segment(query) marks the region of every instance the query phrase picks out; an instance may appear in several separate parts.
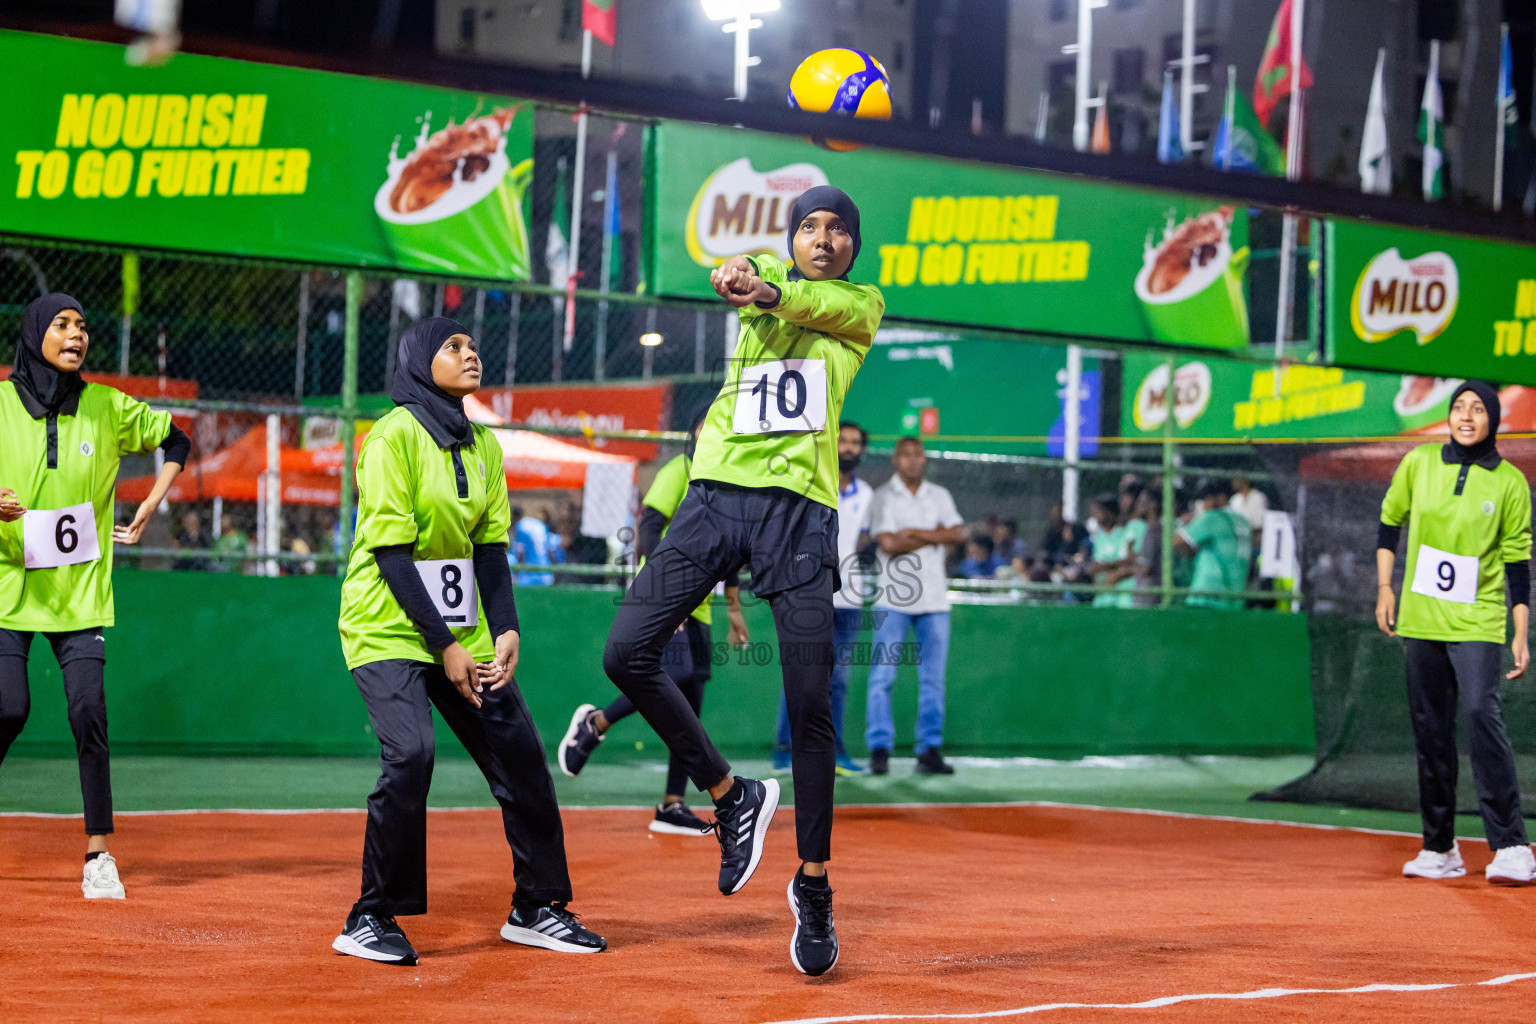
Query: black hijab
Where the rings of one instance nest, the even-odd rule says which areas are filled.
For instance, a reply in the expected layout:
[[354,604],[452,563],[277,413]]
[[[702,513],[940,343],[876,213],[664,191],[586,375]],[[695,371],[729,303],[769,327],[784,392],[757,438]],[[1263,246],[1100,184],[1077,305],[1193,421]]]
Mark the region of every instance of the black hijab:
[[[793,280],[803,279],[803,275],[797,266],[793,266],[794,238],[800,225],[815,210],[827,210],[841,218],[847,226],[851,235],[853,248],[849,266],[850,270],[860,251],[861,243],[858,208],[851,198],[840,189],[830,186],[816,186],[802,193],[793,204],[789,222],[789,251],[791,255],[792,267],[789,278]],[[847,280],[848,276],[846,270],[840,279]]]
[[1448,410],[1454,406],[1459,396],[1467,392],[1472,392],[1481,400],[1488,414],[1489,426],[1488,433],[1482,440],[1472,445],[1463,445],[1452,437],[1442,449],[1442,462],[1449,464],[1475,464],[1489,470],[1494,470],[1502,459],[1496,448],[1496,435],[1500,424],[1501,408],[1498,392],[1493,386],[1483,381],[1469,380],[1460,385],[1451,396]]
[[441,449],[473,444],[473,429],[460,398],[453,397],[436,385],[432,372],[432,361],[444,342],[454,334],[470,334],[463,326],[448,318],[432,317],[416,322],[402,334],[399,342],[395,375],[390,394],[397,404],[409,410]]
[[42,348],[44,337],[52,322],[62,311],[70,309],[83,312],[83,306],[72,297],[61,293],[49,293],[31,302],[22,313],[22,329],[10,378],[27,412],[36,420],[49,414],[74,416],[78,409],[79,394],[85,386],[80,373],[60,371],[45,359]]

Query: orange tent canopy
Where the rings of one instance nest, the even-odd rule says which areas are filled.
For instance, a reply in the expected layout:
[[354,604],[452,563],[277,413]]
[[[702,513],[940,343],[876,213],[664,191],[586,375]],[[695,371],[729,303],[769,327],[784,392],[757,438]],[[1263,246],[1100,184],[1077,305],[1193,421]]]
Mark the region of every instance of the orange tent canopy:
[[[594,451],[533,432],[492,427],[504,452],[503,469],[508,490],[577,489],[584,487],[587,465],[594,463],[634,463],[633,458]],[[257,502],[259,480],[267,468],[266,427],[260,424],[228,447],[204,459],[194,460],[172,485],[166,499],[173,502],[201,501],[217,497],[230,501]],[[340,469],[344,458],[341,444],[316,449],[280,448],[281,503],[338,507],[340,499]],[[154,482],[153,474],[118,480],[117,498],[128,503],[147,499]],[[361,448],[362,434],[356,441]]]

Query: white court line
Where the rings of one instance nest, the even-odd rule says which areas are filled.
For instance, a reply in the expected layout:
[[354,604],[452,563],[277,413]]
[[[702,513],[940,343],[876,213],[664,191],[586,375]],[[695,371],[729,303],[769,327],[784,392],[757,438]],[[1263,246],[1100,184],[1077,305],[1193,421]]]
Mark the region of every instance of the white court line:
[[[1418,838],[1421,833],[1352,826],[1297,822],[1279,819],[1222,815],[1037,800],[1029,801],[906,803],[853,803],[835,805],[839,809],[878,810],[882,809],[917,810],[955,808],[1043,808],[1131,814],[1178,819],[1264,825],[1398,837]],[[114,812],[119,816],[132,817],[168,815],[228,814],[277,815],[330,814],[366,814],[365,807],[347,808],[273,809],[220,808],[123,811]],[[635,811],[654,810],[654,804],[638,805],[562,805],[561,811]],[[13,812],[0,812],[0,818],[83,819],[83,813]],[[493,806],[465,807],[430,807],[428,811],[454,813],[497,809]],[[1459,841],[1486,842],[1486,838],[1468,835],[1456,837]]]
[[1272,999],[1302,995],[1346,995],[1380,993],[1414,993],[1483,986],[1494,986],[1535,979],[1536,973],[1506,975],[1475,983],[1387,984],[1380,983],[1340,989],[1295,989],[1273,988],[1233,993],[1207,993],[1165,996],[1134,1003],[1091,1003],[1069,1002],[1039,1004],[1011,1009],[969,1013],[893,1014],[871,1014],[794,1019],[772,1022],[772,1024],[847,1024],[851,1022],[909,1020],[974,1020],[1026,1015],[1062,1009],[1152,1009],[1193,1002],[1212,1001],[1242,1001]]

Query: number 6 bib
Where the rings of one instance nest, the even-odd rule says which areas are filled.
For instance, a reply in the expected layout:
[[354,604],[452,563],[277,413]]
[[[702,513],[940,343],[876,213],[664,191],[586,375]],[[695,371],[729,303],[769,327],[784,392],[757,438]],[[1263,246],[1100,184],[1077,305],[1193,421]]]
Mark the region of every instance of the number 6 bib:
[[28,510],[23,517],[23,539],[24,565],[26,569],[43,569],[93,561],[101,557],[93,504],[86,502],[57,510]]
[[744,368],[738,387],[732,425],[735,434],[762,434],[786,432],[819,431],[826,425],[827,405],[827,379],[825,361],[821,359],[791,359],[760,363]]
[[478,617],[473,563],[471,559],[417,560],[415,566],[436,608],[450,628],[468,628],[476,625]]
[[1461,556],[1442,551],[1427,545],[1420,545],[1411,591],[1422,596],[1455,603],[1472,604],[1476,602],[1479,577],[1479,559],[1473,556]]

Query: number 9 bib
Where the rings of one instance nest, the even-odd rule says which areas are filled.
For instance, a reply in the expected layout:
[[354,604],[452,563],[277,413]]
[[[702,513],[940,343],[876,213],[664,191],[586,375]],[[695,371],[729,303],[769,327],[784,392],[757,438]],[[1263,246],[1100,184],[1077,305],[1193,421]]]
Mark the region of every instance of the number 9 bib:
[[99,560],[100,551],[93,505],[86,502],[57,510],[28,510],[23,517],[23,537],[24,565],[26,569],[44,569]]
[[825,361],[821,359],[791,359],[760,363],[744,368],[738,385],[732,427],[735,434],[763,434],[789,432],[818,431],[825,427],[827,411],[827,379]]
[[450,628],[468,628],[476,625],[478,617],[473,563],[471,559],[415,561],[415,566],[437,610]]
[[1479,558],[1456,555],[1422,544],[1419,548],[1411,592],[1433,599],[1463,604],[1472,604],[1476,602],[1479,577]]

